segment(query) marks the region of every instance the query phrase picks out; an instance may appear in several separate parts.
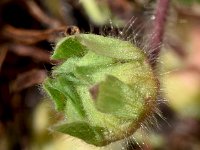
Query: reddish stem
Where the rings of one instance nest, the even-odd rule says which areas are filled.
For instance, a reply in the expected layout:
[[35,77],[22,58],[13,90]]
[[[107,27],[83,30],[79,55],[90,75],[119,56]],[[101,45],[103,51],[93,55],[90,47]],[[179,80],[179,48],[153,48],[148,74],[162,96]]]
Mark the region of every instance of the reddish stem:
[[157,2],[155,15],[155,19],[153,25],[153,35],[150,42],[150,50],[154,50],[150,53],[152,54],[149,56],[150,63],[155,70],[156,62],[156,61],[158,57],[160,50],[161,47],[160,46],[163,40],[163,36],[164,32],[165,24],[168,11],[170,0],[158,0]]

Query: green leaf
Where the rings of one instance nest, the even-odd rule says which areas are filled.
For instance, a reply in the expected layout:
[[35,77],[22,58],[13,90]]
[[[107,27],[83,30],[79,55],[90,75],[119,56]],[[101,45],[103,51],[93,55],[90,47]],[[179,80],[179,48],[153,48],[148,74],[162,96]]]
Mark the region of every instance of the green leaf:
[[79,138],[90,144],[96,145],[99,146],[105,145],[105,140],[104,135],[105,129],[101,127],[96,126],[92,126],[89,124],[85,122],[74,122],[72,123],[66,123],[53,127],[53,129],[59,132],[60,132],[71,135],[72,136]]

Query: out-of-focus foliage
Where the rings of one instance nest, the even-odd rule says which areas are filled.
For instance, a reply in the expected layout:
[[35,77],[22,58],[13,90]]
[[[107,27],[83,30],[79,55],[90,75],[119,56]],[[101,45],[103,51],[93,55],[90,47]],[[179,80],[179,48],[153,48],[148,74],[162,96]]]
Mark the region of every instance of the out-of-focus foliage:
[[[181,46],[185,52],[185,56],[180,57],[175,51],[169,49],[165,49],[161,54],[160,60],[162,60],[161,71],[161,76],[163,85],[163,89],[167,100],[168,100],[171,107],[180,115],[185,117],[189,117],[200,118],[200,96],[199,98],[200,92],[200,82],[199,73],[195,70],[199,68],[199,61],[200,47],[199,42],[200,38],[200,32],[199,28],[200,22],[193,19],[188,19],[187,17],[183,18],[179,21],[183,23],[176,23],[178,25],[173,29],[169,29],[169,32],[176,30],[177,34],[172,37],[178,39],[179,39]],[[184,35],[188,35],[184,37]],[[184,22],[181,21],[185,20]]]
[[186,5],[190,5],[196,3],[200,3],[200,0],[178,0],[179,2]]
[[93,22],[97,24],[103,25],[104,24],[108,23],[109,19],[111,19],[111,13],[106,2],[107,1],[103,1],[89,0],[80,0],[80,2],[84,9],[87,14],[87,15],[91,20]]

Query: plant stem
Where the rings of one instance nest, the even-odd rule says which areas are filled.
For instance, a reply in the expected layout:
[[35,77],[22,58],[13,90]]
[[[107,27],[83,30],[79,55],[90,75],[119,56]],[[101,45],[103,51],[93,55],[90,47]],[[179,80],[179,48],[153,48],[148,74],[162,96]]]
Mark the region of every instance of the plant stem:
[[160,45],[163,41],[163,37],[165,25],[167,15],[169,7],[170,0],[158,0],[157,2],[155,14],[155,19],[153,23],[153,36],[150,41],[150,50],[152,50],[152,51],[149,57],[150,63],[152,66],[154,70],[156,66],[156,61],[160,52],[161,47],[160,46]]

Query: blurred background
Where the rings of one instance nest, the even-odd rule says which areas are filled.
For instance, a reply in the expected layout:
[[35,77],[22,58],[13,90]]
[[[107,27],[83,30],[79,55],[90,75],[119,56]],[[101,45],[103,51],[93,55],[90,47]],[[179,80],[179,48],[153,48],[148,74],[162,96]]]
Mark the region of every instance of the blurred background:
[[119,29],[124,27],[133,16],[137,18],[137,22],[132,26],[133,30],[143,29],[138,38],[139,42],[144,42],[141,37],[146,36],[144,31],[151,30],[150,26],[154,18],[154,13],[156,2],[155,0],[53,0],[1,0],[0,3],[0,150],[80,150],[111,149],[137,150],[141,149],[148,150],[200,150],[200,0],[177,0],[171,2],[166,24],[163,45],[159,58],[157,67],[158,77],[161,82],[161,87],[162,95],[160,99],[161,103],[159,106],[163,116],[163,118],[156,116],[158,122],[148,126],[148,130],[138,130],[133,139],[123,143],[122,142],[114,143],[107,147],[103,148],[97,148],[87,144],[77,139],[47,130],[50,126],[62,119],[62,115],[56,113],[51,102],[45,95],[39,85],[49,73],[52,67],[58,63],[49,59],[56,41],[60,38],[78,31],[84,33],[88,33],[92,32],[98,34],[104,33],[109,35],[111,24]]

